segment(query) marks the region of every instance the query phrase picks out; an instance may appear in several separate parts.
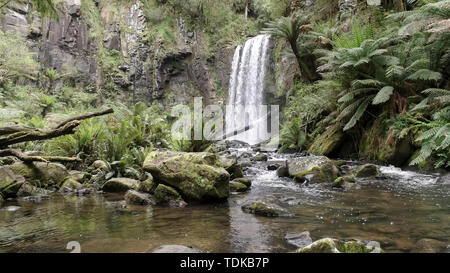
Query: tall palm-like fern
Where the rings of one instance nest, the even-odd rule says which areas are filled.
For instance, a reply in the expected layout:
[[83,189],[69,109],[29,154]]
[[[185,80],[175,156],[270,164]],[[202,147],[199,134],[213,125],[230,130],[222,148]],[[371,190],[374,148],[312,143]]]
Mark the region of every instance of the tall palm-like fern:
[[308,28],[306,27],[309,23],[309,18],[303,15],[297,16],[293,15],[289,17],[282,17],[275,21],[268,23],[266,28],[261,32],[264,34],[269,34],[275,37],[285,39],[289,44],[292,51],[295,56],[301,71],[303,77],[306,82],[312,82],[314,77],[313,72],[304,60],[298,46],[298,39],[300,38],[301,34],[306,32]]
[[430,3],[423,6],[419,8],[409,11],[393,14],[387,17],[396,20],[403,20],[404,26],[399,29],[399,35],[411,35],[420,31],[425,30],[432,32],[439,32],[442,30],[448,29],[448,21],[450,18],[450,0],[444,0],[434,3]]
[[[341,111],[338,119],[345,119],[349,117],[348,121],[344,128],[344,131],[354,127],[364,114],[370,105],[380,105],[386,103],[394,97],[393,105],[397,106],[398,112],[406,111],[407,104],[405,97],[415,93],[415,85],[412,83],[421,82],[435,82],[441,79],[441,73],[430,70],[430,61],[423,56],[416,54],[401,56],[397,57],[388,54],[389,50],[384,48],[389,40],[385,37],[377,40],[365,40],[360,47],[352,48],[343,48],[333,52],[329,52],[326,56],[320,59],[327,61],[327,67],[335,71],[336,76],[350,87],[342,92],[338,101],[341,105]],[[415,51],[411,49],[408,49],[410,54]]]

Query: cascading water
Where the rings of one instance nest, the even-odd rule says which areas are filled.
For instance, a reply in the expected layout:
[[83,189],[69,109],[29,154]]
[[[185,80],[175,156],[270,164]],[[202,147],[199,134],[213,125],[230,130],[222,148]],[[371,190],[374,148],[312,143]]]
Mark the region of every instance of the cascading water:
[[242,46],[238,46],[235,51],[232,67],[232,73],[230,77],[230,82],[226,123],[227,124],[226,131],[228,136],[249,126],[251,129],[228,138],[230,140],[238,140],[246,142],[252,145],[266,140],[270,137],[267,132],[266,113],[260,107],[263,103],[263,98],[269,50],[270,35],[259,35],[249,40]]

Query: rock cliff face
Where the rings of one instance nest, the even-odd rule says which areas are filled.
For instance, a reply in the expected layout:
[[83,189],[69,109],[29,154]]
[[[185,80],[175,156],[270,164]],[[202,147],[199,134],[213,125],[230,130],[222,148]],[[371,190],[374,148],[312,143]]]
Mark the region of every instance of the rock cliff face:
[[[234,46],[224,47],[207,54],[203,51],[206,39],[200,30],[191,32],[187,30],[182,19],[177,19],[172,35],[176,41],[170,46],[159,40],[149,39],[147,34],[153,23],[146,19],[143,2],[120,3],[110,0],[65,0],[58,5],[59,14],[57,19],[41,18],[33,9],[32,5],[10,4],[1,11],[0,24],[3,31],[15,31],[27,41],[31,50],[37,53],[37,59],[42,65],[42,73],[48,68],[53,68],[61,75],[72,75],[73,86],[93,92],[99,92],[106,89],[113,90],[116,96],[149,102],[157,100],[167,106],[178,103],[190,103],[194,96],[202,96],[205,103],[225,103]],[[112,56],[118,60],[108,67],[108,58]],[[62,88],[62,79],[56,83],[56,88]]]

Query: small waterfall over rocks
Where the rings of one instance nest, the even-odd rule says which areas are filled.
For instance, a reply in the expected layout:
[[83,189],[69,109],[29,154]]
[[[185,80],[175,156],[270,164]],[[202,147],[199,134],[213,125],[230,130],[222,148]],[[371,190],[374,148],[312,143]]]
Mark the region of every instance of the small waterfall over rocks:
[[267,120],[266,122],[267,113],[260,108],[263,104],[264,91],[266,75],[269,57],[269,49],[270,35],[259,35],[249,40],[242,46],[238,46],[235,51],[232,66],[232,73],[230,77],[230,83],[228,99],[226,122],[226,132],[228,136],[237,131],[241,131],[242,129],[250,126],[250,129],[246,131],[230,137],[227,140],[237,140],[246,142],[251,145],[259,143],[270,138],[267,132]]

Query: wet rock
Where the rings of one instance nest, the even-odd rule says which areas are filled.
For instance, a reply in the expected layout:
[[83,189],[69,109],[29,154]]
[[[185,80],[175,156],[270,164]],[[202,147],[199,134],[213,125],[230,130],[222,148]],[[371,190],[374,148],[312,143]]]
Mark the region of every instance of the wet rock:
[[248,201],[241,206],[242,210],[248,213],[249,213],[262,216],[271,217],[288,216],[292,216],[288,211],[274,204],[270,204],[263,201],[258,200],[256,201]]
[[314,168],[314,167],[318,167],[324,164],[325,163],[331,162],[331,160],[324,156],[305,156],[307,157],[302,157],[290,159],[287,161],[287,165],[289,176],[294,177],[297,173],[306,172]]
[[103,191],[108,192],[118,193],[125,192],[129,190],[134,190],[138,189],[139,185],[139,181],[133,179],[125,178],[112,178],[105,183],[102,188]]
[[230,187],[230,191],[233,192],[244,192],[248,190],[249,188],[245,185],[242,183],[237,182],[233,181],[231,181],[229,185]]
[[259,162],[268,161],[268,156],[266,154],[260,153],[258,154],[251,159],[252,161]]
[[291,245],[292,245],[298,248],[302,248],[312,244],[313,241],[312,240],[309,232],[307,231],[304,232],[296,234],[292,233],[288,233],[285,237],[286,241]]
[[151,199],[151,195],[146,193],[142,193],[134,190],[128,190],[125,195],[125,202],[126,200],[127,204],[144,205],[153,205],[156,203],[155,201]]
[[338,188],[345,189],[349,189],[354,187],[356,182],[352,175],[345,175],[347,176],[339,177],[337,178],[332,185],[332,188]]
[[289,177],[289,171],[287,166],[282,166],[277,169],[277,173],[276,171],[278,177]]
[[267,170],[272,171],[279,169],[281,167],[280,164],[271,164],[267,166]]
[[158,183],[156,183],[151,175],[149,173],[149,175],[145,181],[140,182],[138,189],[138,190],[142,192],[147,193],[153,194],[156,189],[156,188],[158,185]]
[[159,247],[150,252],[155,253],[202,253],[205,252],[199,249],[187,246],[179,245],[163,245]]
[[70,176],[67,170],[62,164],[56,163],[35,162],[27,164],[20,162],[12,165],[4,166],[7,168],[15,175],[24,177],[25,181],[36,187],[47,189],[54,188],[59,188],[62,183]]
[[352,173],[354,173],[357,178],[362,178],[373,177],[379,175],[379,173],[376,165],[372,164],[366,164],[359,167],[352,171]]
[[90,179],[91,175],[89,173],[73,170],[74,171],[69,171],[69,174],[72,179],[82,184]]
[[410,252],[415,253],[438,253],[442,251],[446,248],[446,244],[443,242],[437,240],[431,239],[422,239],[417,242],[416,243],[416,247]]
[[23,183],[19,190],[18,191],[16,195],[20,198],[21,197],[25,197],[32,196],[36,194],[37,194],[38,190],[39,189],[35,187],[28,183]]
[[156,181],[169,185],[177,189],[181,195],[189,201],[197,201],[202,202],[226,199],[229,195],[229,182],[230,176],[228,172],[222,167],[222,163],[216,155],[211,153],[193,153],[171,152],[151,152],[147,157],[144,163],[144,169],[152,174]]
[[319,167],[314,167],[310,170],[305,172],[300,172],[294,175],[295,182],[302,183],[307,182],[311,184],[322,183],[330,183],[335,181],[338,177],[339,173],[339,169],[334,165],[332,161],[323,164]]
[[0,167],[0,195],[1,195],[5,198],[16,197],[17,193],[24,183],[25,182],[25,178],[23,176],[15,175],[9,168],[5,167]]
[[78,190],[79,190],[82,188],[82,184],[71,178],[69,178],[63,183],[59,191],[60,192],[72,192]]
[[96,162],[95,160],[91,166],[96,169],[101,169],[99,170],[107,171],[109,170],[109,166],[104,161],[100,160],[96,160]]
[[231,182],[236,182],[241,183],[248,187],[251,187],[252,183],[251,179],[245,178],[239,178],[235,179]]
[[172,187],[161,184],[159,184],[156,189],[154,193],[154,196],[158,204],[159,203],[168,203],[171,201],[181,199],[181,195],[173,188]]
[[379,243],[372,241],[367,243],[357,240],[345,241],[329,238],[324,238],[313,243],[305,247],[301,248],[296,251],[298,253],[379,253],[383,252],[380,247]]
[[234,156],[224,156],[220,157],[221,164],[226,171],[230,174],[230,179],[241,178],[243,177],[243,172],[242,167],[237,161],[237,157],[233,155]]

